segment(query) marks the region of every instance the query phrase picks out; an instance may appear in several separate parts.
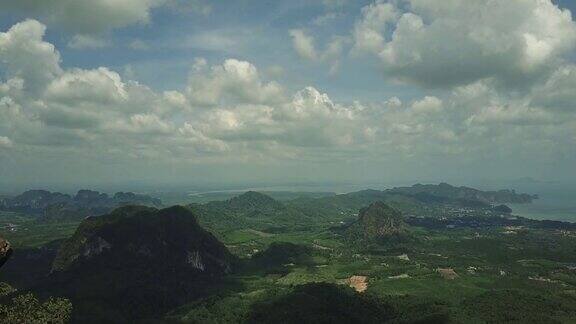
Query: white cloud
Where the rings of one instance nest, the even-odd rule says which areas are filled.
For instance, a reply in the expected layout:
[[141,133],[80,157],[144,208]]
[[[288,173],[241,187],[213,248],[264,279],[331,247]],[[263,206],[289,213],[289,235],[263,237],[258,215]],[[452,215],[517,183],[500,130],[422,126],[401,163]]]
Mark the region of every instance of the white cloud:
[[121,119],[108,125],[110,131],[123,133],[124,132],[133,133],[141,135],[145,134],[160,135],[169,135],[173,134],[175,130],[171,124],[152,113],[143,113],[141,114],[135,114],[126,119]]
[[560,60],[569,50],[573,49],[576,41],[576,25],[572,20],[570,12],[559,8],[549,0],[535,0],[517,1],[497,0],[489,2],[482,0],[455,0],[441,3],[425,0],[404,0],[401,7],[380,0],[373,4],[365,7],[354,29],[355,49],[359,52],[371,53],[380,60],[382,67],[388,75],[399,80],[432,87],[454,86],[472,83],[481,79],[492,78],[508,86],[520,86],[538,79]]
[[353,33],[355,43],[354,46],[355,50],[360,51],[365,51],[378,54],[383,50],[385,43],[385,38],[388,31],[389,25],[397,21],[399,14],[397,8],[392,4],[381,0],[379,0],[374,3],[367,6],[362,9],[362,17],[355,25]]
[[68,47],[74,49],[78,50],[89,49],[95,49],[104,48],[110,46],[112,43],[108,40],[94,36],[88,35],[75,35],[68,43]]
[[300,163],[326,163],[336,161],[398,161],[401,166],[406,161],[433,161],[438,156],[455,161],[474,160],[493,153],[516,162],[520,157],[535,160],[564,153],[573,146],[572,139],[576,138],[576,111],[572,106],[576,71],[572,65],[561,65],[539,85],[523,92],[503,93],[493,78],[456,87],[450,92],[417,95],[406,99],[393,96],[380,103],[342,103],[312,86],[294,92],[265,77],[275,73],[262,73],[253,63],[229,58],[216,65],[198,57],[191,66],[189,81],[181,90],[157,91],[129,79],[106,67],[92,69],[62,68],[57,50],[43,39],[44,25],[29,19],[0,34],[0,68],[6,70],[0,85],[0,147],[10,147],[11,156],[23,160],[52,158],[55,165],[69,161],[109,165],[133,165],[139,161],[153,161],[163,166],[173,163],[219,163],[293,161]]
[[439,98],[431,96],[427,96],[422,99],[414,102],[411,107],[415,112],[422,113],[437,113],[442,111],[443,107],[443,102]]
[[0,8],[4,11],[12,10],[21,11],[28,14],[45,18],[49,23],[53,23],[72,32],[84,34],[91,33],[100,33],[134,24],[142,23],[143,24],[148,22],[150,17],[150,11],[154,8],[167,4],[167,0],[53,0],[49,1],[41,0],[5,0],[0,4]]
[[123,100],[127,100],[127,94],[123,83],[119,74],[102,67],[94,70],[88,70],[74,69],[67,71],[60,76],[49,83],[46,89],[45,96],[49,100],[69,105],[76,105],[82,102],[88,102],[102,104],[118,103]]
[[558,68],[547,81],[536,86],[532,100],[533,105],[541,106],[559,111],[572,112],[576,112],[576,65],[571,64],[569,65],[564,65]]
[[283,100],[283,89],[277,82],[266,82],[262,80],[256,67],[249,62],[232,59],[228,59],[221,65],[213,66],[208,68],[205,60],[197,60],[190,77],[189,83],[186,91],[188,98],[192,103],[203,106],[234,103],[274,103]]
[[504,106],[498,105],[483,107],[480,111],[471,116],[466,120],[466,124],[472,126],[475,124],[486,125],[484,124],[493,125],[512,124],[525,126],[530,125],[546,124],[550,123],[554,124],[554,116],[543,110],[527,106],[507,105]]
[[302,58],[306,60],[318,62],[328,62],[330,65],[330,73],[333,74],[339,69],[340,58],[347,40],[343,37],[333,37],[331,41],[327,45],[324,51],[317,50],[314,37],[310,36],[303,29],[293,29],[288,32],[292,38],[294,48],[297,54]]
[[0,148],[11,148],[13,145],[12,141],[7,137],[3,136],[0,136]]
[[316,50],[313,38],[305,33],[302,29],[294,29],[289,32],[291,37],[293,41],[293,45],[297,53],[303,58],[310,60],[318,60],[319,56]]
[[62,72],[60,65],[60,55],[53,45],[42,40],[46,27],[37,21],[33,20],[27,20],[14,25],[6,33],[0,33],[0,61],[4,63],[9,75],[23,79],[25,87],[35,92],[41,90],[41,86],[44,85]]

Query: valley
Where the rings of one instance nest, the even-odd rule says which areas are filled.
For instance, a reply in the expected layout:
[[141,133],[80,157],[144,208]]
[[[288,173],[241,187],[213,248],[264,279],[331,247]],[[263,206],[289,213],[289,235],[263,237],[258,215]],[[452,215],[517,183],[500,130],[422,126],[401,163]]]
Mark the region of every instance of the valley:
[[331,194],[278,200],[259,192],[246,192],[232,198],[163,209],[148,207],[122,207],[107,215],[56,222],[15,212],[2,212],[0,222],[13,225],[0,229],[0,235],[12,243],[15,253],[2,269],[0,280],[18,290],[2,297],[4,303],[24,292],[32,292],[42,300],[51,297],[68,298],[72,303],[71,322],[95,322],[157,321],[169,323],[294,323],[301,322],[382,323],[572,323],[576,315],[576,225],[567,222],[537,221],[518,217],[501,206],[510,200],[527,199],[529,195],[497,197],[492,193],[463,197],[457,189],[422,191],[416,186],[409,190],[368,190],[340,195]]

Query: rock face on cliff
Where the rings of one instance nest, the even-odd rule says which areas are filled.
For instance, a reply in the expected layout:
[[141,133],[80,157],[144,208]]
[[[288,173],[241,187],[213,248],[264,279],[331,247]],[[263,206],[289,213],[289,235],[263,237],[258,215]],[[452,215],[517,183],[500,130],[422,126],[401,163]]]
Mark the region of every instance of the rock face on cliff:
[[381,202],[376,202],[361,210],[359,214],[359,222],[363,229],[365,235],[369,238],[379,238],[393,235],[400,234],[404,227],[404,224],[402,214],[397,210]]
[[152,208],[131,206],[117,209],[108,215],[88,218],[82,223],[73,237],[63,244],[57,256],[53,267],[54,271],[65,271],[79,267],[102,268],[115,267],[130,266],[135,263],[143,264],[157,271],[164,270],[184,269],[212,273],[226,273],[230,268],[230,262],[231,256],[225,247],[213,235],[201,228],[193,214],[188,210],[182,207],[173,207],[161,210]]
[[389,206],[382,202],[375,202],[369,206],[360,210],[358,221],[348,229],[348,234],[354,238],[367,240],[371,241],[385,239],[397,236],[403,233],[405,226],[401,212]]
[[[173,307],[205,295],[211,286],[234,267],[235,259],[221,242],[200,226],[191,212],[183,207],[173,207],[161,210],[145,207],[127,206],[115,210],[110,214],[98,217],[92,217],[85,219],[74,235],[62,245],[54,262],[51,277],[52,285],[64,290],[61,294],[77,302],[79,311],[84,309],[83,303],[106,303],[100,307],[116,309],[122,314],[124,320],[129,321],[147,316],[152,316]],[[82,321],[91,315],[75,313],[75,321]],[[109,319],[100,318],[104,323]]]
[[3,266],[10,257],[12,253],[12,250],[9,242],[4,239],[0,237],[0,268]]

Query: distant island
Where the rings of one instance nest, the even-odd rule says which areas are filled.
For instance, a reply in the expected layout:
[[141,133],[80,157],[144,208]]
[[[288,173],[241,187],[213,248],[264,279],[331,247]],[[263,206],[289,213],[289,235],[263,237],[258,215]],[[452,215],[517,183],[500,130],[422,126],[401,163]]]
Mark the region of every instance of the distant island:
[[411,195],[425,194],[432,195],[437,197],[453,199],[463,199],[477,201],[485,203],[496,204],[514,203],[518,204],[531,203],[533,200],[538,199],[538,195],[522,194],[516,193],[515,190],[482,191],[480,190],[463,186],[459,187],[456,187],[446,183],[441,183],[437,185],[429,184],[425,185],[421,184],[417,184],[410,187],[398,187],[387,191],[393,193],[413,194]]

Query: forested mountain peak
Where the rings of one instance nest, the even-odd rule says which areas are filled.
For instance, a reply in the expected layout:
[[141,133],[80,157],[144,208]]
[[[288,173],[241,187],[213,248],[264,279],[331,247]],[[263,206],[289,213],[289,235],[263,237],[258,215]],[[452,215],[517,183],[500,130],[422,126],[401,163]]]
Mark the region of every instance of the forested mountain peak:
[[234,209],[246,210],[251,209],[259,209],[263,210],[272,209],[279,209],[283,207],[281,203],[269,196],[258,192],[253,191],[249,191],[241,195],[233,198],[228,201],[229,206]]

